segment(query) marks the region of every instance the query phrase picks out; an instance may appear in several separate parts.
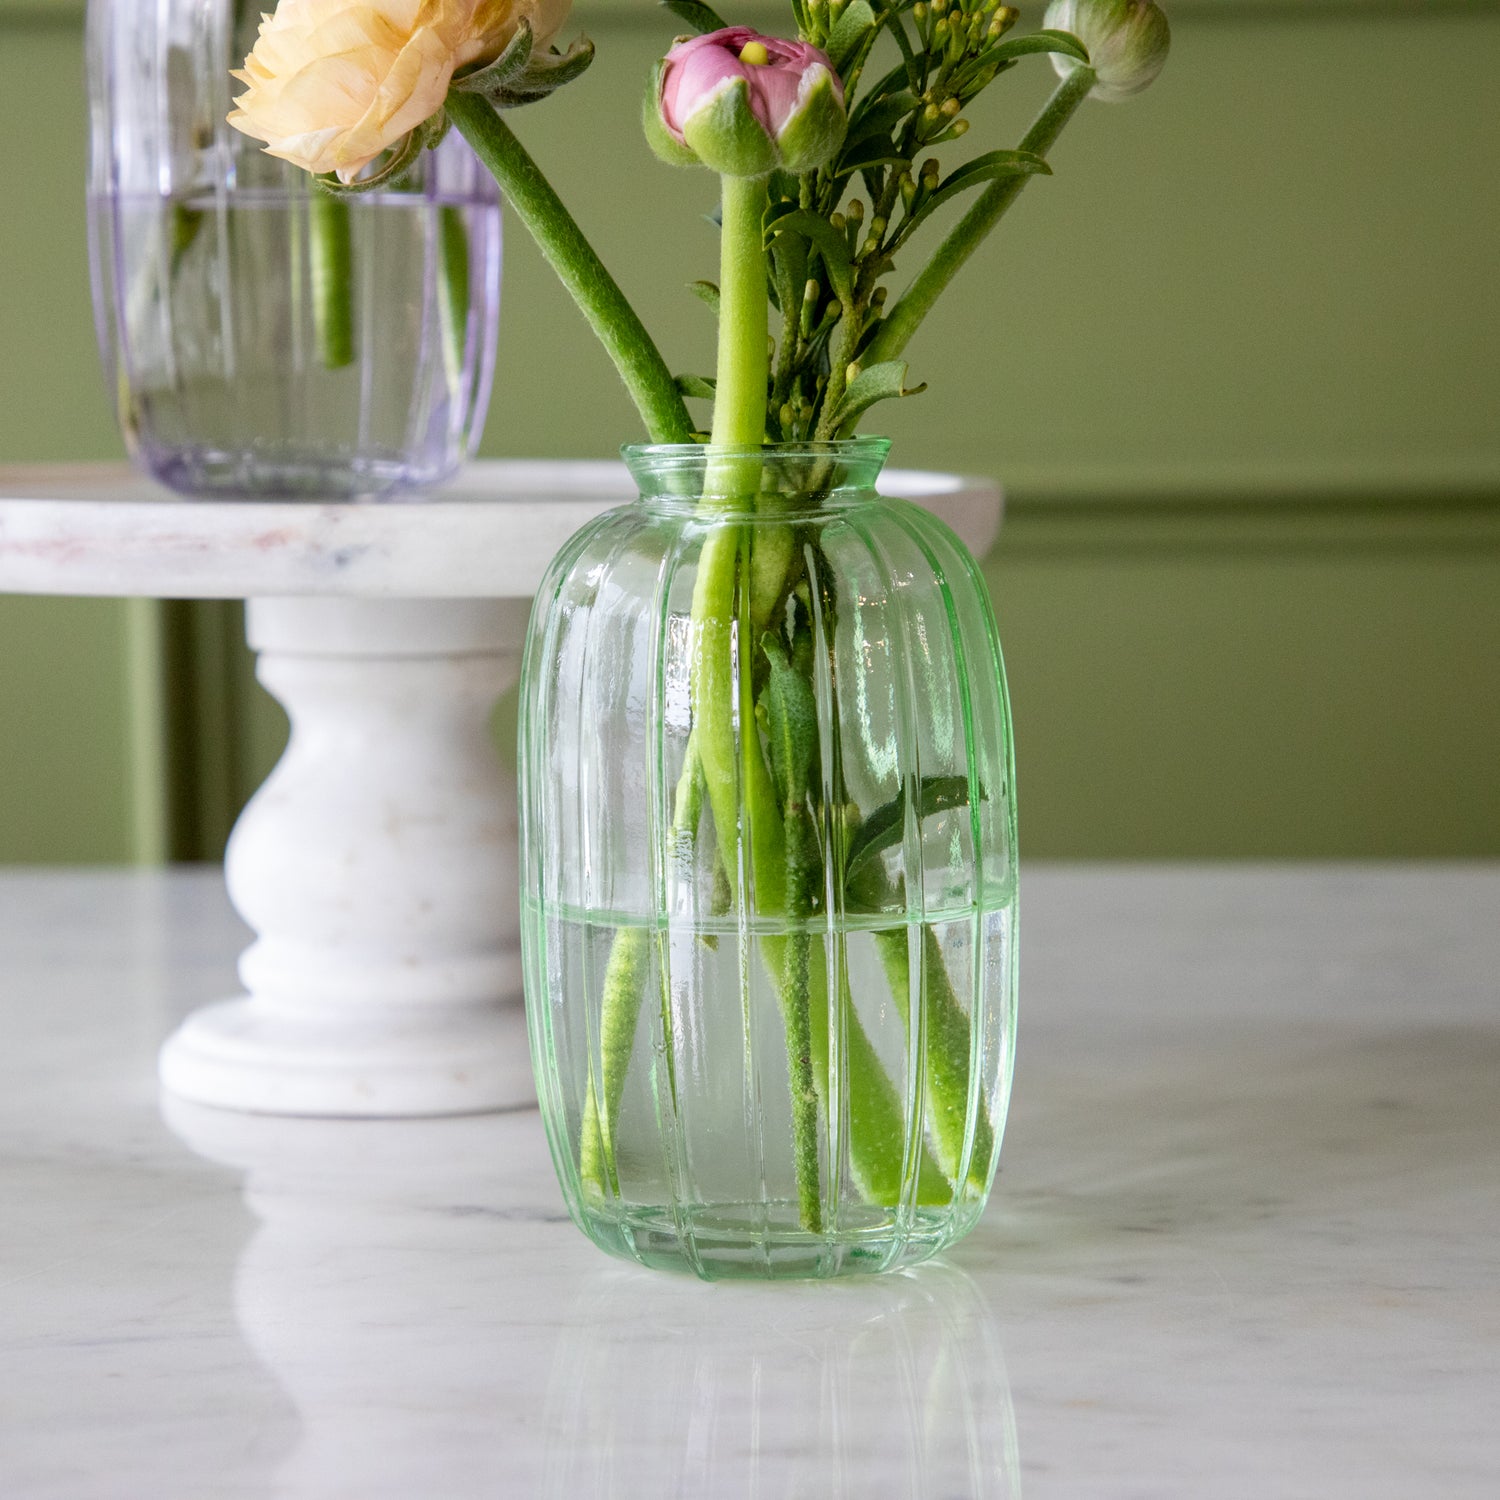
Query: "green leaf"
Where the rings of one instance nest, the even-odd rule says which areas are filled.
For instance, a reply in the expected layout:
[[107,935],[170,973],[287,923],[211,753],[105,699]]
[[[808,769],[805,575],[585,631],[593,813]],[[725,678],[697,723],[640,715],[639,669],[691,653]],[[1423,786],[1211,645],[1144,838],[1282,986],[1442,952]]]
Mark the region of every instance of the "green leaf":
[[863,170],[884,165],[910,166],[910,158],[900,153],[888,137],[876,136],[857,143],[851,148],[847,147],[837,162],[836,175],[841,177]]
[[772,772],[784,808],[803,807],[817,753],[818,741],[818,717],[816,700],[810,683],[793,665],[783,643],[774,632],[766,632],[761,643],[770,664],[770,675],[760,703],[765,710]]
[[505,84],[525,71],[530,61],[533,45],[533,36],[529,21],[522,19],[512,40],[492,62],[479,65],[456,75],[450,86],[461,92],[475,92],[487,95],[492,87]]
[[720,308],[720,289],[715,283],[704,280],[697,280],[689,284],[689,290],[709,307],[717,318]]
[[[895,90],[903,80],[909,81],[906,65],[903,61],[894,67],[875,84],[864,91],[860,99],[854,104],[850,117],[850,133],[855,133],[861,126],[863,121],[888,101],[897,97]],[[914,100],[919,90],[907,90],[901,92],[911,92]]]
[[766,211],[763,222],[764,237],[768,248],[773,238],[773,227],[779,220],[799,211],[799,204],[795,197],[770,202]]
[[799,316],[804,285],[807,279],[807,242],[800,236],[792,234],[775,238],[770,251],[772,275],[771,279],[779,310]]
[[790,212],[771,217],[766,227],[767,243],[776,236],[790,232],[802,235],[821,252],[829,273],[829,279],[841,300],[846,303],[852,301],[853,286],[851,258],[846,236],[825,218],[809,209],[795,208]]
[[909,39],[898,14],[893,7],[885,17],[889,24],[889,29],[901,52],[903,61],[902,65],[905,71],[910,88],[913,93],[919,94],[923,91],[924,80]]
[[459,91],[480,94],[498,110],[518,107],[540,101],[581,75],[593,62],[594,47],[587,37],[581,36],[564,51],[534,48],[532,33],[528,22],[523,21],[509,44],[495,61],[457,77],[452,86]]
[[876,21],[875,13],[866,0],[853,0],[842,13],[829,36],[824,50],[842,79],[845,72],[845,66]]
[[896,125],[921,105],[920,99],[908,89],[902,89],[882,99],[868,109],[858,113],[846,135],[845,148],[876,135],[889,138]]
[[[870,814],[860,825],[848,845],[845,864],[845,888],[857,883],[868,862],[904,839],[908,792],[903,792]],[[965,776],[930,776],[921,778],[914,790],[918,819],[923,820],[940,812],[966,806],[969,800],[969,781]],[[985,798],[982,786],[979,790],[980,801]]]
[[1051,169],[1043,158],[1030,152],[997,150],[978,157],[955,170],[928,196],[920,202],[902,226],[903,237],[907,235],[931,213],[959,194],[983,182],[1034,174],[1050,175]]
[[786,199],[796,200],[799,196],[800,184],[797,176],[779,167],[767,178],[768,201],[774,203]]
[[1090,60],[1088,51],[1076,37],[1066,31],[1054,30],[1041,30],[1024,36],[1007,39],[981,54],[984,61],[1002,63],[1028,54],[1052,53],[1070,56],[1086,64]]
[[714,400],[716,383],[713,378],[703,376],[679,374],[674,379],[677,389],[686,398]]
[[905,361],[896,360],[878,363],[860,371],[846,387],[832,426],[837,432],[871,406],[882,400],[918,394],[926,388],[925,384],[908,390],[904,385],[908,367]]
[[706,34],[726,28],[727,24],[711,7],[700,0],[660,0],[663,6],[694,29],[697,34]]
[[720,174],[743,178],[767,176],[777,162],[776,146],[752,106],[748,81],[743,77],[736,77],[713,93],[681,124],[682,133],[688,146],[704,164]]
[[533,51],[528,67],[512,87],[518,102],[527,102],[545,97],[580,76],[592,64],[595,52],[594,45],[585,35],[581,35],[562,52],[550,48],[546,51]]
[[662,75],[666,66],[665,59],[658,59],[652,68],[641,103],[641,126],[648,145],[657,158],[670,165],[681,167],[699,165],[696,154],[672,134],[662,117],[659,105]]

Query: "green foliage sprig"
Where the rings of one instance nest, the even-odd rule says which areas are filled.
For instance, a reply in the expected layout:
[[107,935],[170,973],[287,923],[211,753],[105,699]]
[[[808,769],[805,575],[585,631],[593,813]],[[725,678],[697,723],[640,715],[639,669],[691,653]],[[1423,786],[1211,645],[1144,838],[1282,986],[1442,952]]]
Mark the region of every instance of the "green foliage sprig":
[[[932,213],[980,187],[1049,173],[1045,159],[1032,149],[989,150],[943,172],[935,151],[964,137],[970,126],[963,110],[993,81],[1028,55],[1052,52],[1088,64],[1088,52],[1073,35],[1052,29],[1017,38],[1008,35],[1020,14],[996,0],[901,0],[876,6],[868,0],[792,0],[800,38],[825,51],[843,81],[849,121],[843,144],[832,163],[800,177],[777,171],[770,176],[764,222],[771,300],[780,320],[767,397],[765,434],[769,441],[827,440],[851,434],[862,414],[879,401],[919,393],[926,385],[908,386],[904,360],[873,358],[885,320],[897,258]],[[665,0],[667,7],[701,33],[719,29],[726,23],[700,0]],[[865,70],[882,35],[894,40],[900,61],[865,86]],[[691,397],[712,394],[712,383],[703,377],[681,377],[680,388]],[[712,301],[716,288],[697,282],[694,293]]]

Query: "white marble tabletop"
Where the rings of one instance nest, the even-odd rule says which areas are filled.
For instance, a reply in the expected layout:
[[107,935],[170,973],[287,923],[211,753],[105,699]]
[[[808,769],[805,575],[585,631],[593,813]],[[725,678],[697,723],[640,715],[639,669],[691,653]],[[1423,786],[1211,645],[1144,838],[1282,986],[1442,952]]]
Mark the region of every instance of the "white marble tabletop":
[[246,938],[227,908],[219,871],[0,873],[0,1494],[7,1500],[460,1500],[470,1497],[791,1497],[1214,1500],[1493,1500],[1500,1474],[1500,866],[1054,868],[1027,872],[1020,1069],[1001,1177],[985,1220],[942,1261],[889,1279],[820,1286],[705,1286],[607,1261],[564,1218],[535,1113],[411,1123],[269,1120],[161,1104],[153,1081],[156,1047],[191,1004],[234,988],[233,959]]

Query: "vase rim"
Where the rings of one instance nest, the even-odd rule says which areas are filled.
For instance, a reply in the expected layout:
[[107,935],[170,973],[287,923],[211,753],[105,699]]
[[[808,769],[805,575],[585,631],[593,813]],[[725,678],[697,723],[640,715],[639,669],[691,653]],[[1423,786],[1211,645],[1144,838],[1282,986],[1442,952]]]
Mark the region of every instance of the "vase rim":
[[858,437],[824,442],[769,443],[761,445],[715,445],[704,443],[623,445],[621,452],[646,504],[693,508],[708,499],[720,515],[743,509],[747,514],[761,510],[756,497],[774,493],[782,498],[777,512],[784,518],[793,510],[822,510],[873,495],[876,482],[892,443],[885,437]]
[[709,442],[624,444],[619,451],[626,460],[705,461],[711,457],[781,459],[832,457],[864,457],[885,459],[892,445],[892,439],[877,435],[862,435],[850,438],[821,441],[773,442],[756,445],[715,445]]

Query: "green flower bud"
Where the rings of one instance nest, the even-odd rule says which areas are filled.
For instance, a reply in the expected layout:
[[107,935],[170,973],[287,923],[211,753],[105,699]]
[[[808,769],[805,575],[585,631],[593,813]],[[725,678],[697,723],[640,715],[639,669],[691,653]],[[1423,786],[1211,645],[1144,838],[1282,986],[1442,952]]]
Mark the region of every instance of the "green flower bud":
[[[1166,16],[1152,0],[1054,0],[1045,13],[1043,27],[1069,32],[1081,41],[1090,54],[1090,64],[1099,80],[1089,96],[1107,102],[1118,102],[1147,88],[1163,69],[1170,46],[1170,29]],[[1053,66],[1064,79],[1081,65],[1074,59],[1053,54]]]

